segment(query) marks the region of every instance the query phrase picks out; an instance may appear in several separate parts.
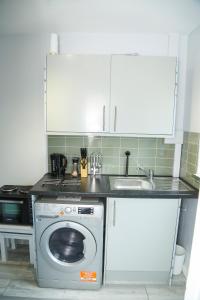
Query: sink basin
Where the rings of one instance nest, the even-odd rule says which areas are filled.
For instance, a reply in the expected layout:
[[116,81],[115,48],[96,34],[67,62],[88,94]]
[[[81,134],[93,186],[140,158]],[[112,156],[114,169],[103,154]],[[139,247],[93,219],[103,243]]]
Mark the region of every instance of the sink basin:
[[141,178],[133,177],[116,177],[112,176],[114,177],[109,177],[110,182],[110,186],[111,190],[152,190],[153,188],[153,184],[149,181],[145,179]]

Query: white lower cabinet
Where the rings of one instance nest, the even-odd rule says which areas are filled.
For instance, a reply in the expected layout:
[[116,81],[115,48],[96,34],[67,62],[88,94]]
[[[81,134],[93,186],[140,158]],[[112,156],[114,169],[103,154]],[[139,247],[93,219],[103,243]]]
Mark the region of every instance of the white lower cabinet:
[[168,283],[170,279],[172,264],[177,233],[179,213],[181,199],[128,198],[107,198],[107,216],[105,254],[105,283],[126,283],[130,282],[145,283],[155,282],[164,283]]

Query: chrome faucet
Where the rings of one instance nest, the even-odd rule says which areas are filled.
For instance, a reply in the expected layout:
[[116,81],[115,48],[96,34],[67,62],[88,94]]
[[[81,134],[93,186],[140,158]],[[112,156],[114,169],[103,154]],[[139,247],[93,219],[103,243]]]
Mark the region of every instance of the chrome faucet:
[[140,167],[138,167],[138,170],[143,172],[148,179],[149,179],[152,183],[154,175],[154,171],[151,169],[145,170],[144,168]]

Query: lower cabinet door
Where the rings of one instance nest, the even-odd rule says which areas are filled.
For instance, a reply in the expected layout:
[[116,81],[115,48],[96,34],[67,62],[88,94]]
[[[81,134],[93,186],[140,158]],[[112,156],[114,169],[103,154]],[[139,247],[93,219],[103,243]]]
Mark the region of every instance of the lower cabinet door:
[[170,277],[170,273],[172,262],[174,246],[176,241],[180,201],[180,199],[126,198],[107,198],[107,217],[106,240],[105,278],[106,283],[113,282],[168,282]]

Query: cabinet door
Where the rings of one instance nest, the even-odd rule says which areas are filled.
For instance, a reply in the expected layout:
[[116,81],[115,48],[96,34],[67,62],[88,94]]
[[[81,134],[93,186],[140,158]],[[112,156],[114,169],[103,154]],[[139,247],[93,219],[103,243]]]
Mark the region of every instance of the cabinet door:
[[168,57],[148,57],[125,55],[113,55],[111,63],[111,131],[118,133],[132,133],[140,135],[173,135],[174,129],[175,103],[175,90],[176,68],[176,59]]
[[[177,220],[179,209],[179,199],[147,199],[143,198],[139,199],[121,198],[110,198],[106,200],[108,205],[107,218],[106,247],[106,271],[115,271],[124,275],[123,271],[135,272],[140,275],[145,272],[149,272],[150,278],[158,271],[162,276],[165,272],[168,279],[172,261],[173,249],[175,241],[177,226]],[[125,278],[121,278],[122,282]],[[137,279],[137,274],[135,278]]]
[[47,132],[103,132],[108,130],[109,126],[109,108],[110,86],[110,56],[98,55],[53,55],[47,57]]

